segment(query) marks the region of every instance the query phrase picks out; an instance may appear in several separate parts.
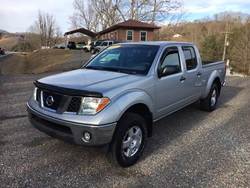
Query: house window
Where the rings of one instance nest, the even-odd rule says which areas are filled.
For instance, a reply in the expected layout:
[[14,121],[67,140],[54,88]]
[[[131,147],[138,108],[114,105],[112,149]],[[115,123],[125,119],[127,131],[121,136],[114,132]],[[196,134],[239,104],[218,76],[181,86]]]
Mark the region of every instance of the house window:
[[143,41],[147,41],[147,32],[145,31],[141,31],[140,34],[140,40]]
[[131,30],[127,30],[127,41],[132,41],[133,39],[133,31]]

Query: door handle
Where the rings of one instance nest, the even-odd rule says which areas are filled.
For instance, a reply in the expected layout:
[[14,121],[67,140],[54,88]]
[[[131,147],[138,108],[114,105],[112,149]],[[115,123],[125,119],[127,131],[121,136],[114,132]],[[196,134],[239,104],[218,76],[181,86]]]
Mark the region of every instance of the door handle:
[[186,78],[182,76],[180,79],[181,83],[182,82],[186,80]]
[[197,75],[199,77],[203,74],[200,72],[198,72]]

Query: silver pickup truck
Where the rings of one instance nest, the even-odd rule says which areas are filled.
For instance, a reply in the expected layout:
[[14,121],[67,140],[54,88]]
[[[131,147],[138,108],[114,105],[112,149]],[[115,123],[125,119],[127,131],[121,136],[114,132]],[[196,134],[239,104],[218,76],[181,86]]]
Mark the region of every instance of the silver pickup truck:
[[147,138],[152,135],[152,126],[154,122],[194,102],[199,101],[202,109],[208,111],[213,111],[216,107],[217,101],[224,83],[225,77],[225,66],[224,62],[212,62],[202,63],[198,49],[191,43],[169,42],[146,42],[142,43],[127,43],[117,44],[109,47],[91,59],[80,69],[58,74],[40,79],[34,82],[35,86],[33,95],[27,103],[27,107],[31,123],[38,129],[52,136],[83,145],[109,145],[109,153],[113,160],[122,167],[126,167],[134,164],[140,157],[146,144]]

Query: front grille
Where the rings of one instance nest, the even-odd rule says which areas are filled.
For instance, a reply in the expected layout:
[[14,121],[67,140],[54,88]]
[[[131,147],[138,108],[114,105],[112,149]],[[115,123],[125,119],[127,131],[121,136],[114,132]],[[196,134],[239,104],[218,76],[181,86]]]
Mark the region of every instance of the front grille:
[[40,104],[41,100],[40,101],[41,97],[40,99],[41,95],[41,89],[39,88],[37,88],[36,98],[36,102],[37,100]]
[[[56,93],[46,90],[44,90],[40,88],[38,88],[37,91],[36,100],[40,105],[43,108],[50,109],[54,111],[58,111],[58,113],[62,113],[66,111],[67,112],[78,113],[81,103],[81,97],[73,97]],[[67,98],[71,98],[69,104],[65,108],[65,104],[64,104],[67,100]],[[48,97],[52,97],[53,99],[53,100],[52,104],[45,100],[48,100]],[[63,112],[62,109],[65,109]]]
[[67,112],[78,112],[80,108],[81,102],[81,97],[72,97],[71,101],[67,109]]
[[44,107],[49,108],[55,110],[57,110],[60,104],[62,97],[62,95],[53,93],[48,91],[43,91],[43,103]]

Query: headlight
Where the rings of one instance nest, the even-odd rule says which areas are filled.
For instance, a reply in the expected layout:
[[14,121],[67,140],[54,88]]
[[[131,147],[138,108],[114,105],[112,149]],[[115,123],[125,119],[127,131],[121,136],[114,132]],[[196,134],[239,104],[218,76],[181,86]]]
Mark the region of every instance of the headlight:
[[81,104],[80,109],[78,114],[83,115],[89,114],[93,115],[99,112],[105,108],[110,102],[110,99],[105,97],[103,98],[86,97],[83,97],[81,101]]
[[37,87],[35,87],[33,93],[33,99],[36,100],[37,100]]

